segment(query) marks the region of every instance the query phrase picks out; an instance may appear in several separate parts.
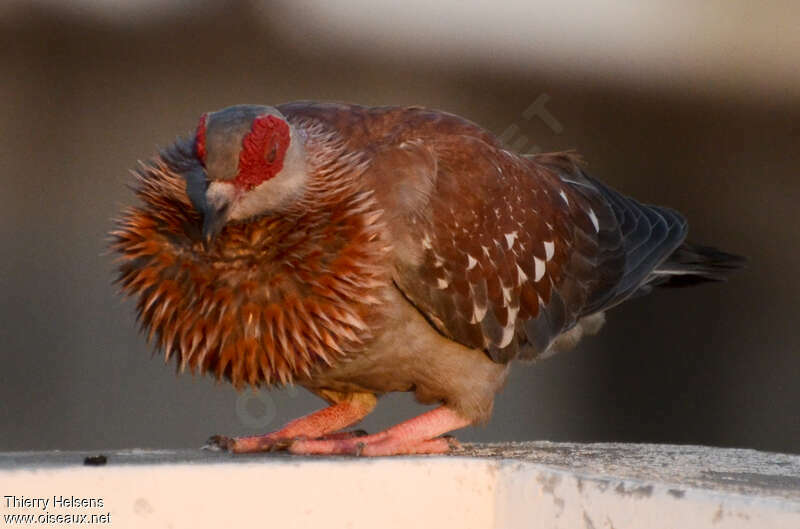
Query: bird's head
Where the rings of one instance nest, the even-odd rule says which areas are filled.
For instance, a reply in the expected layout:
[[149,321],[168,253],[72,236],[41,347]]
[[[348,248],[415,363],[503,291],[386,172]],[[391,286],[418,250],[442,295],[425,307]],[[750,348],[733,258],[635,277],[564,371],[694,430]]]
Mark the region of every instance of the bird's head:
[[307,176],[302,133],[295,130],[278,110],[270,106],[237,105],[201,116],[194,138],[193,155],[200,163],[184,173],[187,184],[187,193],[193,205],[203,218],[202,232],[205,240],[210,242],[230,221],[241,221],[270,212],[279,211],[294,200],[303,190]]

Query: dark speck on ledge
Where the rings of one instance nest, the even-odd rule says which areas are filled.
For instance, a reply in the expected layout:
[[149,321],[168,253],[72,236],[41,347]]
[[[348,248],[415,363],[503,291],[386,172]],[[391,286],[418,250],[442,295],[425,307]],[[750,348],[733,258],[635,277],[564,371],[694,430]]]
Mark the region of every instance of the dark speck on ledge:
[[83,460],[85,466],[101,466],[107,464],[107,457],[102,454],[97,455],[87,456]]

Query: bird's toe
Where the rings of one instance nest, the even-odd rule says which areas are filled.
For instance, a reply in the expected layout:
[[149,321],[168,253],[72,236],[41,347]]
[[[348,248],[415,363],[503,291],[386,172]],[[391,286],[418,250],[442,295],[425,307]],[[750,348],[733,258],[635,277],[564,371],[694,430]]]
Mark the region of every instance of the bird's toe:
[[454,438],[450,439],[442,437],[410,443],[393,439],[389,439],[364,446],[357,455],[368,456],[417,455],[427,455],[444,454],[449,453],[454,450],[454,446],[460,446]]

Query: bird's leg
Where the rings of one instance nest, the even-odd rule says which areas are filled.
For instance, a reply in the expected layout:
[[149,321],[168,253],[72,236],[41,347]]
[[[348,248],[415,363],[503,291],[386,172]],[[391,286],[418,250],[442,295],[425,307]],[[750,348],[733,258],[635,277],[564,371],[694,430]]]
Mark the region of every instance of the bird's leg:
[[289,451],[298,454],[349,454],[369,456],[376,456],[406,454],[422,454],[445,453],[458,444],[454,439],[439,436],[450,431],[468,426],[472,421],[462,416],[454,410],[445,406],[442,406],[375,434],[362,437],[341,440],[299,439],[290,444]]
[[[333,404],[328,407],[291,421],[279,430],[263,435],[233,438],[214,436],[209,440],[206,446],[210,448],[223,449],[236,453],[260,452],[284,449],[295,439],[327,439],[327,435],[357,423],[373,410],[377,402],[376,395],[369,393],[354,393],[345,395],[331,392],[324,392],[319,395]],[[342,432],[329,437],[335,440],[349,439],[358,437],[358,432]]]

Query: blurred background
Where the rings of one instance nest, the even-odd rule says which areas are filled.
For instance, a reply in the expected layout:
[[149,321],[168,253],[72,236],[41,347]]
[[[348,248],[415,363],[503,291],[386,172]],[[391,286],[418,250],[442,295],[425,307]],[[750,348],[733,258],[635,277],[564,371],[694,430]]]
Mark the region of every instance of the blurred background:
[[[302,389],[240,393],[207,377],[175,376],[173,366],[153,357],[134,323],[133,304],[114,295],[112,258],[104,254],[106,235],[119,208],[132,203],[129,169],[194,128],[200,113],[238,103],[274,104],[299,99],[351,101],[371,105],[423,105],[463,115],[501,136],[510,147],[520,151],[578,149],[595,175],[639,200],[673,206],[690,218],[691,238],[749,256],[751,266],[726,284],[660,292],[613,309],[603,332],[572,351],[531,366],[517,365],[488,426],[458,433],[466,441],[548,440],[689,443],[800,453],[800,325],[797,317],[800,213],[800,4],[793,0],[757,3],[741,0],[720,2],[608,0],[514,1],[497,4],[409,0],[396,7],[363,0],[341,2],[140,0],[6,0],[0,8],[0,315],[0,450],[198,447],[211,433],[252,434],[272,429],[323,404]],[[363,425],[374,431],[421,411],[408,395],[388,395]]]

